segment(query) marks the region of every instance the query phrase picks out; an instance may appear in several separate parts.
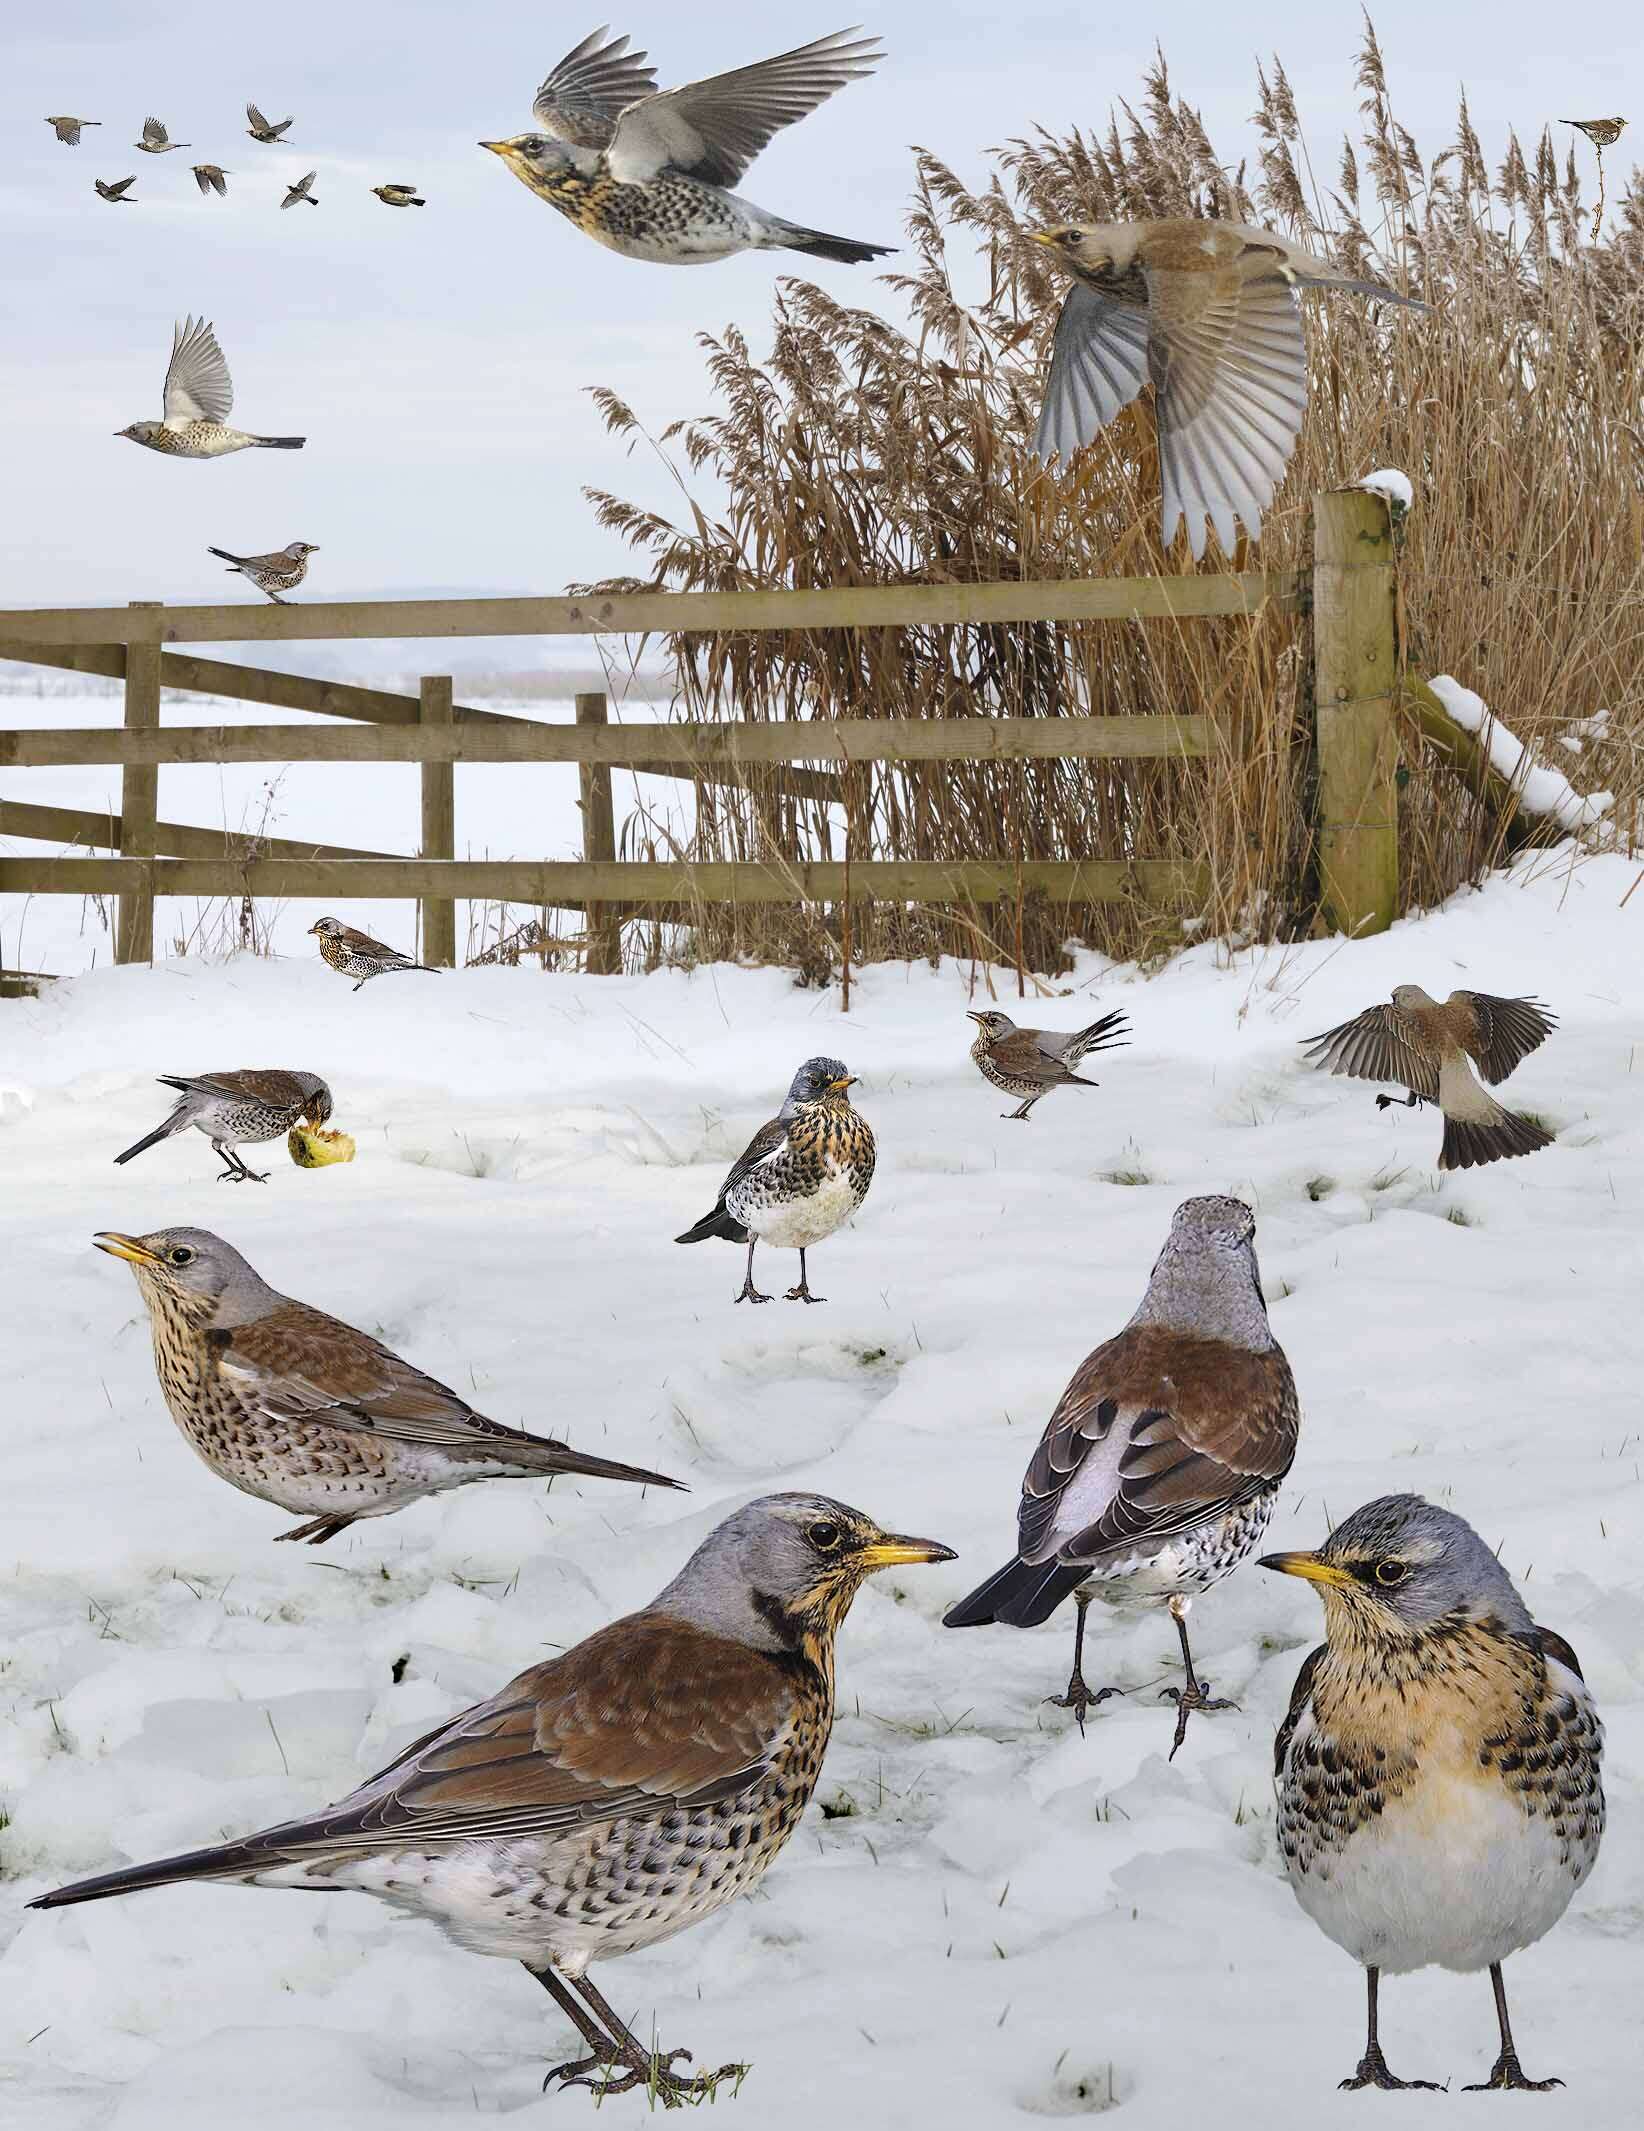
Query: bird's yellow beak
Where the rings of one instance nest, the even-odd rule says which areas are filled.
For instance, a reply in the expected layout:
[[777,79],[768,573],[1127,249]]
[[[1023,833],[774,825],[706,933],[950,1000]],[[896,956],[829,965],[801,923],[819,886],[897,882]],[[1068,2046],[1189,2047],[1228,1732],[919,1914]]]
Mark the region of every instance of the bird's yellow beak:
[[1030,232],[1032,240],[1045,245],[1052,245],[1060,242],[1060,231],[1046,229]]
[[158,1265],[163,1261],[137,1239],[118,1232],[97,1232],[93,1238],[95,1246],[106,1253],[139,1266]]
[[985,1021],[986,1017],[986,1013],[973,1010],[966,1010],[967,1017],[979,1023]]
[[512,143],[508,141],[480,141],[478,145],[505,160],[511,159],[514,153]]
[[1276,1572],[1296,1576],[1317,1584],[1338,1587],[1351,1587],[1354,1580],[1349,1574],[1325,1561],[1317,1553],[1306,1551],[1292,1551],[1261,1557],[1257,1566]]
[[879,1539],[860,1549],[858,1557],[869,1572],[898,1565],[931,1564],[955,1560],[957,1556],[954,1550],[931,1540],[900,1535],[881,1534]]
[[847,1075],[828,1082],[829,1092],[843,1092],[853,1085],[857,1084],[856,1076]]
[[320,928],[317,922],[308,929],[308,936],[312,936],[318,934]]

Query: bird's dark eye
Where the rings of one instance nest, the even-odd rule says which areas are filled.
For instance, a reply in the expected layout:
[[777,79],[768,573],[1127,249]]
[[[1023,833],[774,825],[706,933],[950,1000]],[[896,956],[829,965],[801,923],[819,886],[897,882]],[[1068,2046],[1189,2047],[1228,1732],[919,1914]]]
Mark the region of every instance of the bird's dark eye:
[[1076,231],[1070,231],[1064,234],[1063,242],[1070,248],[1077,248],[1083,244],[1084,240],[1083,233]]
[[176,1246],[168,1254],[169,1260],[174,1266],[183,1267],[193,1262],[197,1254],[192,1248],[184,1246]]
[[816,1522],[807,1529],[806,1537],[816,1551],[826,1554],[836,1550],[840,1544],[842,1535],[837,1523],[825,1520]]
[[1374,1573],[1377,1582],[1385,1586],[1392,1586],[1403,1582],[1409,1573],[1409,1563],[1394,1559],[1384,1559],[1376,1563]]

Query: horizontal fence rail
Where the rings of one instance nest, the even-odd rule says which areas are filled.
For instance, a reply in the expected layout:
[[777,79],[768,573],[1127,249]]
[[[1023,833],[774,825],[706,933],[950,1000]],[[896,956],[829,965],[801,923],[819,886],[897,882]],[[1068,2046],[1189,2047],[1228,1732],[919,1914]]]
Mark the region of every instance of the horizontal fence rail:
[[[349,859],[390,857],[394,854],[359,848],[155,821],[151,833],[157,855],[189,858],[242,860],[262,856],[296,859]],[[95,849],[117,851],[124,849],[124,824],[119,813],[103,813],[0,799],[0,833],[42,841],[81,844]]]

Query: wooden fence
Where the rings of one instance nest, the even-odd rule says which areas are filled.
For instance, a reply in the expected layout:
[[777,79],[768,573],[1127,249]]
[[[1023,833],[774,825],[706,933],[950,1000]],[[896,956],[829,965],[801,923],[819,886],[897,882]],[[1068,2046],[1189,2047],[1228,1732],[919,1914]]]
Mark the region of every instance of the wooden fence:
[[[617,862],[610,772],[615,768],[736,786],[755,764],[796,797],[837,799],[841,779],[825,766],[881,762],[1204,757],[1214,742],[1210,718],[1190,711],[1121,717],[811,720],[611,726],[603,694],[578,696],[574,725],[524,719],[455,704],[450,677],[427,676],[414,697],[172,653],[175,643],[628,634],[1181,619],[1253,613],[1270,605],[1311,617],[1317,730],[1319,887],[1325,920],[1348,934],[1382,930],[1393,919],[1397,895],[1396,588],[1392,533],[1383,499],[1352,490],[1316,497],[1313,576],[1235,575],[577,598],[0,611],[0,657],[123,680],[122,730],[0,730],[0,768],[118,763],[122,780],[118,816],[0,800],[0,833],[81,843],[119,856],[0,858],[0,892],[117,895],[116,960],[151,960],[155,896],[420,899],[424,959],[455,962],[455,898],[477,897],[585,910],[591,970],[619,969],[621,913],[677,914],[696,904],[868,900],[987,905],[1034,893],[1072,905],[1139,895],[1152,903],[1203,902],[1210,887],[1205,867],[1161,860],[894,862],[699,865]],[[299,761],[415,762],[421,766],[421,847],[415,858],[286,839],[250,839],[161,821],[156,792],[162,764]],[[456,860],[453,767],[459,762],[577,763],[581,780],[585,854],[579,862]],[[347,725],[163,726],[160,698],[167,687],[336,717]]]

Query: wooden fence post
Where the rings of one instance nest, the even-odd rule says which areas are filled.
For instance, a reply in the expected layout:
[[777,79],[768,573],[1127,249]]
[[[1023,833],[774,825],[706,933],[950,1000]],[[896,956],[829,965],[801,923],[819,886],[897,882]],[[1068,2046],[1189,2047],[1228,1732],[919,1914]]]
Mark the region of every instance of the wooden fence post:
[[1343,490],[1314,497],[1313,626],[1318,784],[1318,840],[1322,911],[1333,929],[1355,937],[1386,930],[1396,914],[1398,879],[1397,732],[1393,716],[1397,677],[1396,587],[1394,549],[1388,503],[1379,494]]
[[[158,766],[127,764],[121,772],[121,856],[129,858],[153,858],[156,848]],[[151,643],[130,642],[125,648],[124,724],[127,731],[158,727],[160,720],[161,688],[161,648],[157,638]],[[154,900],[151,879],[144,887],[118,896],[114,950],[116,964],[153,962]],[[133,610],[159,611],[161,602],[130,602]]]
[[[613,862],[616,850],[610,766],[583,761],[579,766],[584,860],[588,862]],[[585,912],[588,943],[584,966],[592,974],[619,974],[622,968],[621,923],[616,909],[590,903]],[[608,721],[607,697],[602,691],[575,695],[575,716],[577,725],[605,725]]]
[[[454,763],[424,761],[421,765],[421,856],[426,859],[452,860],[455,856]],[[450,897],[429,897],[420,902],[422,960],[437,967],[453,967],[456,961],[455,902]],[[450,676],[423,676],[419,683],[419,723],[424,726],[450,726],[453,722],[453,682]]]

